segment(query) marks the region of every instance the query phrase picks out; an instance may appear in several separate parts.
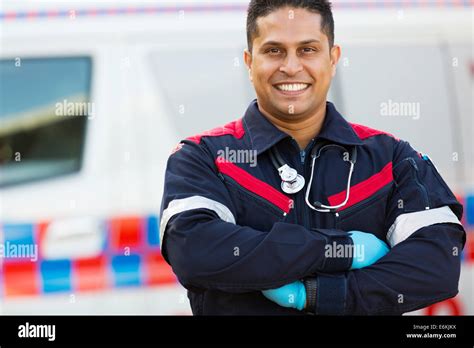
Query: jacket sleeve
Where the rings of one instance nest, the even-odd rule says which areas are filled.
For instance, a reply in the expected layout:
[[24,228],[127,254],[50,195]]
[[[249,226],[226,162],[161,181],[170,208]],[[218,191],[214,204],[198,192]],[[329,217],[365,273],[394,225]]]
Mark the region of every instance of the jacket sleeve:
[[[372,315],[397,315],[422,308],[434,303],[453,297],[458,293],[458,285],[460,274],[460,255],[465,242],[465,232],[460,222],[463,208],[439,174],[429,158],[417,153],[407,142],[401,141],[396,143],[393,163],[394,187],[389,199],[386,215],[387,229],[387,240],[391,248],[388,254],[369,267],[348,272],[317,276],[317,296],[315,312],[321,314]],[[335,289],[329,297],[327,289]]]
[[160,237],[163,256],[170,265],[181,283],[188,288],[216,289],[229,292],[247,292],[278,287],[319,271],[335,272],[348,270],[353,259],[349,258],[324,258],[324,246],[329,243],[352,244],[352,240],[342,230],[309,230],[297,225],[280,222],[274,224],[270,231],[262,231],[236,224],[238,216],[228,190],[224,183],[218,175],[212,156],[204,145],[185,141],[180,150],[171,155],[168,161],[165,176],[164,194],[161,207]]

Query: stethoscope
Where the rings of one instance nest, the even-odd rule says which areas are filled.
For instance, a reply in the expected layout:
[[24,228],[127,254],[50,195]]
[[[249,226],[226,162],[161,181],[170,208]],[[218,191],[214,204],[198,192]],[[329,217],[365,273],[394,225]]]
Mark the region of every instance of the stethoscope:
[[[350,152],[344,146],[337,144],[330,144],[320,143],[319,146],[315,146],[311,152],[311,158],[312,158],[310,179],[306,189],[305,198],[306,204],[312,209],[319,212],[333,212],[347,204],[350,196],[350,188],[351,180],[357,158],[357,146],[353,146]],[[350,166],[347,184],[345,200],[341,204],[333,206],[325,205],[319,202],[314,202],[314,205],[309,202],[309,197],[313,179],[316,159],[320,157],[323,150],[330,148],[331,147],[335,147],[344,150],[344,153],[351,153],[349,158]],[[275,168],[277,169],[281,179],[281,189],[288,194],[295,194],[302,190],[305,184],[305,178],[301,175],[297,173],[297,171],[286,164],[277,150],[275,146],[270,151],[270,158]]]

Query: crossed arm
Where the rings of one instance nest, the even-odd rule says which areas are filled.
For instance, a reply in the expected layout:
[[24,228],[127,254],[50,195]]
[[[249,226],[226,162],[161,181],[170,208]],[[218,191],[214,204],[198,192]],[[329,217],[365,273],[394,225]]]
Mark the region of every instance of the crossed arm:
[[[318,290],[318,286],[329,286],[325,280],[329,275],[316,275],[276,289],[262,291],[265,296],[279,305],[308,311],[318,314],[369,315],[385,314],[387,315],[400,314],[425,307],[433,303],[455,296],[457,292],[460,269],[460,262],[459,253],[462,247],[463,229],[457,224],[435,224],[421,229],[386,253],[375,262],[368,262],[363,268],[350,270],[346,272],[336,272],[331,275],[333,281],[331,285],[337,288],[337,284],[346,289],[342,293],[335,290],[333,298],[318,299],[318,294],[324,294],[324,289]],[[317,279],[323,276],[323,281]],[[311,281],[315,285],[311,288]]]
[[[198,146],[187,145],[169,159],[165,182],[165,190],[162,211],[168,209],[173,201],[180,203],[192,197],[201,197],[203,202],[213,201],[214,205],[193,206],[173,215],[161,229],[165,234],[161,250],[183,285],[238,293],[263,290],[268,297],[278,303],[278,299],[270,296],[284,291],[266,291],[302,281],[307,281],[311,291],[307,291],[305,301],[294,301],[299,308],[305,307],[316,314],[399,314],[417,309],[456,295],[460,271],[460,254],[465,238],[465,233],[461,225],[453,219],[450,223],[443,222],[447,219],[428,219],[421,214],[400,223],[397,229],[407,225],[411,228],[404,240],[391,243],[391,250],[383,256],[379,255],[369,263],[357,266],[352,257],[324,258],[324,246],[336,242],[346,246],[358,243],[344,231],[332,229],[320,229],[308,230],[301,226],[279,222],[266,232],[222,220],[222,210],[216,210],[215,206],[224,205],[235,216],[236,212],[225,187],[214,172],[212,159],[204,160],[206,156]],[[434,196],[438,186],[433,191],[432,201],[439,207],[431,210],[449,208],[443,205],[458,203],[450,196],[442,202]],[[399,185],[404,187],[406,194],[418,187],[415,183],[405,183],[400,180]],[[231,251],[238,244],[240,248],[240,255],[237,259]],[[413,231],[417,220],[424,220],[424,226]],[[419,173],[432,181],[433,172]],[[366,251],[378,249],[366,247]],[[213,175],[215,180],[209,180]],[[456,215],[460,218],[459,210]]]

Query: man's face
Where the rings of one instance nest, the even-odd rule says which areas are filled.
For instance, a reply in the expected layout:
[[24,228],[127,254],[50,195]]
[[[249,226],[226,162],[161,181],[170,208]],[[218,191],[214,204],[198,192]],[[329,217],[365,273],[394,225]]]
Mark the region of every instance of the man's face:
[[328,38],[321,29],[322,16],[304,9],[282,8],[258,19],[258,37],[254,37],[252,53],[245,51],[244,58],[247,66],[250,70],[250,76],[257,94],[259,107],[274,117],[290,122],[307,118],[315,114],[320,107],[325,103],[332,78],[336,71],[336,65],[340,56],[340,48],[336,45],[330,50]]

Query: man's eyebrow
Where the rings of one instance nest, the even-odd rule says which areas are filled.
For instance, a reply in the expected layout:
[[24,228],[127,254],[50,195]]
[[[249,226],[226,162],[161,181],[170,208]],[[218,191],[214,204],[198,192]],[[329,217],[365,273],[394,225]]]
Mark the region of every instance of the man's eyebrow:
[[[298,43],[298,45],[306,45],[312,43],[319,43],[322,41],[315,39],[308,39],[310,40],[305,40]],[[283,43],[276,41],[267,41],[262,44],[262,46],[269,46],[267,45],[279,46],[283,45]]]

